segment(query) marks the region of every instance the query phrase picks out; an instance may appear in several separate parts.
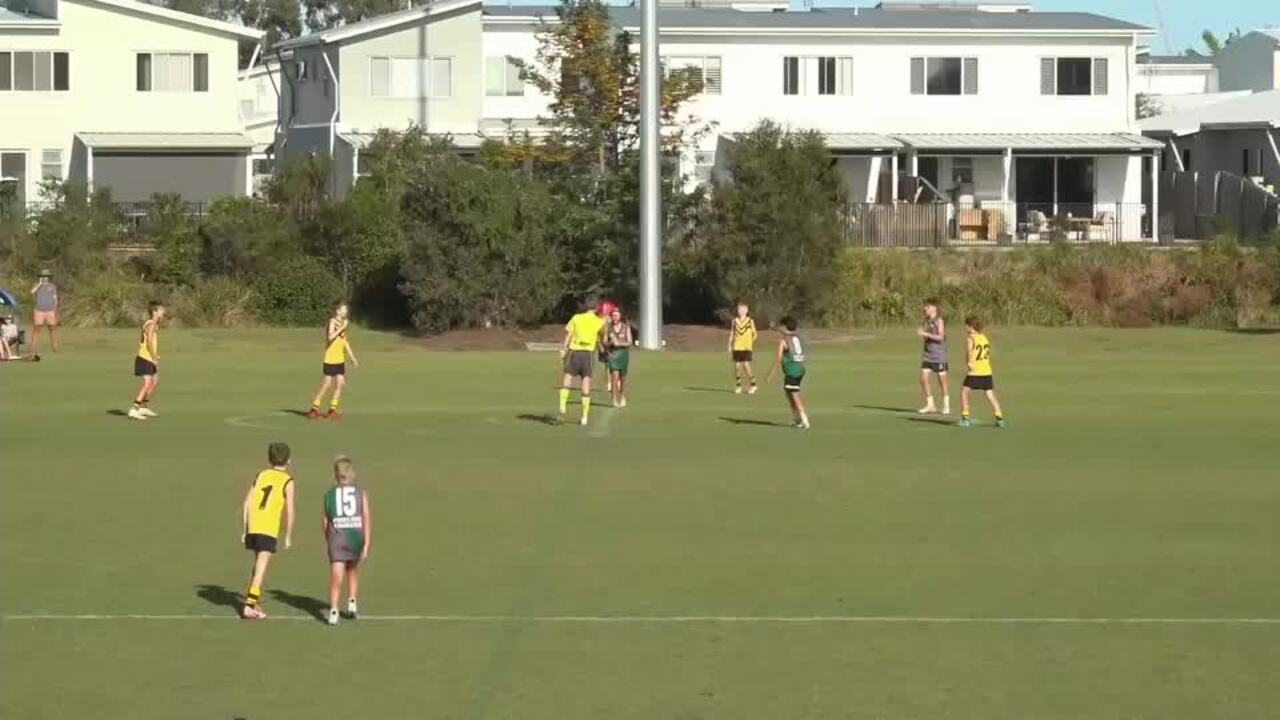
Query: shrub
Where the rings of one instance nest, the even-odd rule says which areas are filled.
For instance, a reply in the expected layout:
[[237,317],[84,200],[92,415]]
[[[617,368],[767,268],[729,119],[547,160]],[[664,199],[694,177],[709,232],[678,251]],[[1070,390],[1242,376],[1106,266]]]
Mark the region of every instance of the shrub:
[[303,256],[289,261],[276,270],[258,276],[254,283],[253,290],[255,296],[253,306],[258,319],[267,323],[286,325],[298,325],[319,324],[326,318],[333,303],[343,297],[342,284],[320,259]]
[[207,327],[240,327],[253,323],[255,296],[252,288],[241,281],[225,277],[214,277],[198,280],[191,286],[172,289],[168,300],[171,314],[178,323],[188,326]]
[[117,266],[113,265],[77,283],[73,292],[62,293],[62,323],[73,327],[128,326],[139,323],[145,315],[148,302],[158,299],[163,300],[160,294],[161,288],[147,283]]
[[178,194],[159,194],[152,197],[152,204],[142,225],[142,234],[153,244],[154,252],[149,259],[156,281],[176,285],[190,285],[196,282],[199,272],[200,244],[196,229],[188,216],[185,205]]
[[247,198],[224,198],[213,202],[202,223],[200,231],[202,239],[201,268],[205,275],[221,275],[244,278],[269,274],[282,264],[302,254],[302,243],[296,226],[280,208]]

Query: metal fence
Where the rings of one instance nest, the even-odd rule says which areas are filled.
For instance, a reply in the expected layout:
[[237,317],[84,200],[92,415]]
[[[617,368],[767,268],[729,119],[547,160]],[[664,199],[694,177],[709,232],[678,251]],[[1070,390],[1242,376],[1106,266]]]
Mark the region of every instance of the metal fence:
[[[846,244],[869,247],[920,247],[1009,245],[1063,243],[1155,243],[1148,205],[1141,203],[1022,203],[983,202],[972,205],[949,203],[898,203],[894,204],[856,203],[845,207],[843,229]],[[1162,239],[1172,237],[1161,230]]]
[[1162,174],[1160,185],[1161,206],[1170,208],[1171,215],[1170,230],[1178,239],[1193,240],[1204,240],[1219,234],[1231,234],[1243,240],[1254,240],[1276,232],[1280,225],[1280,199],[1245,178],[1226,172],[1172,172]]

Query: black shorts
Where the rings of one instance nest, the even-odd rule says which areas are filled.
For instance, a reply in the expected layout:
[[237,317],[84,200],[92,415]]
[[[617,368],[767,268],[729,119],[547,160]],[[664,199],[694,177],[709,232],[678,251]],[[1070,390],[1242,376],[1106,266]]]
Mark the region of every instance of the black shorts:
[[345,374],[345,363],[335,363],[337,364],[323,363],[323,375],[331,377],[344,376]]
[[735,363],[751,362],[753,359],[753,352],[749,350],[732,350],[732,358]]
[[801,385],[804,375],[784,375],[783,384],[784,391],[791,392],[797,392],[801,389]]
[[994,383],[993,376],[989,375],[983,376],[979,376],[967,375],[963,382],[963,386],[975,390],[989,391],[994,389]]
[[930,371],[939,374],[948,372],[948,363],[944,362],[940,363],[925,361],[921,363],[921,369]]
[[134,377],[143,377],[154,376],[158,374],[158,369],[156,363],[141,357],[135,357],[134,368]]
[[251,533],[245,535],[245,548],[255,552],[263,552],[276,553],[278,542],[276,537],[263,534]]
[[574,377],[587,378],[592,377],[594,361],[594,355],[592,351],[580,350],[569,351],[569,353],[566,358],[564,368],[564,373]]

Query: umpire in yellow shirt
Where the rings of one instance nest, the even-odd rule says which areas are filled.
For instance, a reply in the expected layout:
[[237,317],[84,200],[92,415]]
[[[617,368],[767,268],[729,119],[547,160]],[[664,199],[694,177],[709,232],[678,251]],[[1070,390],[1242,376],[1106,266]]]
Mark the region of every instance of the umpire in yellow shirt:
[[572,379],[578,377],[581,383],[581,402],[582,412],[580,424],[584,426],[588,424],[591,402],[590,397],[592,372],[596,354],[602,343],[606,323],[599,313],[599,301],[593,296],[580,305],[579,312],[570,319],[565,328],[565,336],[561,351],[563,366],[562,386],[559,392],[559,421],[563,422],[570,396]]

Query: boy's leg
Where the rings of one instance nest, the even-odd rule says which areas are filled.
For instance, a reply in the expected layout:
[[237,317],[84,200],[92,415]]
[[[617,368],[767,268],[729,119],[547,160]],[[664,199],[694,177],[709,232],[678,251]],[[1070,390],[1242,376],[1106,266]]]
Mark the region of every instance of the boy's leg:
[[330,388],[332,381],[332,377],[325,375],[319,388],[313,397],[312,406],[312,410],[318,413],[326,394]]
[[747,361],[741,364],[749,383],[749,392],[754,392],[757,386],[756,378],[755,378],[751,362]]
[[272,553],[264,551],[259,551],[255,555],[251,578],[246,593],[243,613],[247,616],[264,616],[260,610],[261,588]]
[[1001,423],[1003,420],[1003,414],[995,390],[986,390],[986,397],[993,411],[997,423]]
[[330,584],[329,588],[330,606],[331,613],[339,607],[339,603],[345,567],[345,563],[339,561],[330,563]]
[[792,393],[792,401],[799,421],[802,426],[807,429],[810,425],[808,419],[801,392],[797,390]]
[[581,384],[580,402],[582,408],[581,423],[586,424],[590,415],[592,378],[590,372],[582,377]]
[[923,367],[920,372],[920,377],[919,382],[925,405],[917,412],[922,413],[928,413],[935,412],[936,408],[930,379],[931,371]]
[[567,372],[563,375],[561,388],[559,391],[559,414],[562,416],[566,414],[572,386],[573,376]]
[[961,388],[961,423],[966,425],[969,423],[970,413],[970,408],[969,387],[966,385]]
[[346,382],[345,375],[338,375],[335,379],[333,392],[330,398],[329,411],[331,415],[338,412],[339,407]]
[[949,384],[948,372],[944,371],[937,374],[942,397],[942,414],[950,414],[950,407]]
[[349,606],[354,606],[359,593],[360,571],[358,560],[346,563],[348,590],[348,600]]

